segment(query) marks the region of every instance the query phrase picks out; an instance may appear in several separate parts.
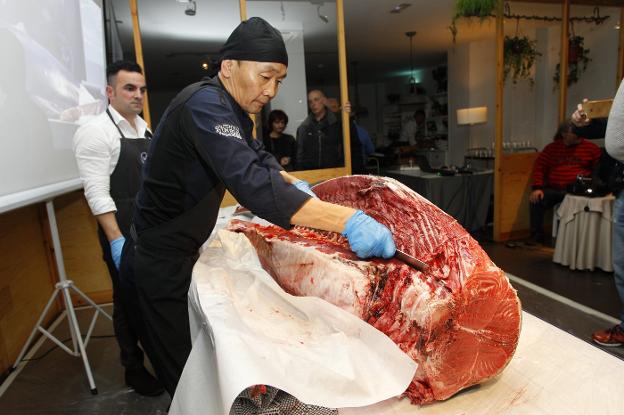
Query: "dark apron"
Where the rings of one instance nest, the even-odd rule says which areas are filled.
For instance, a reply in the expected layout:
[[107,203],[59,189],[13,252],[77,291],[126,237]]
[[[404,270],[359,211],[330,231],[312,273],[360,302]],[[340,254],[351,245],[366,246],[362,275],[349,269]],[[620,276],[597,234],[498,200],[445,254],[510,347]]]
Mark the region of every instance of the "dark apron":
[[[199,256],[199,249],[206,239],[207,231],[214,228],[218,215],[218,211],[225,192],[225,186],[221,184],[214,188],[192,208],[175,218],[137,233],[132,226],[131,237],[124,246],[121,268],[122,281],[124,285],[124,293],[130,295],[128,301],[133,310],[134,324],[139,325],[140,339],[160,381],[172,397],[191,349],[191,343],[188,310],[188,292],[191,280],[193,267]],[[193,94],[198,89],[194,88],[187,92]]]
[[[114,121],[108,109],[107,114],[119,132],[120,136],[120,150],[119,159],[113,172],[110,177],[110,194],[117,208],[115,215],[119,227],[125,238],[129,239],[134,203],[134,198],[140,186],[142,164],[145,160],[150,134],[146,130],[146,138],[127,139]],[[128,369],[135,369],[143,367],[143,353],[138,344],[138,337],[131,325],[129,316],[122,297],[118,271],[113,261],[109,242],[102,228],[98,224],[98,237],[103,253],[103,258],[109,271],[113,287],[113,324],[116,337],[119,345],[122,365]]]
[[151,135],[146,129],[145,138],[126,138],[120,129],[115,123],[108,109],[107,114],[119,132],[120,136],[120,150],[119,159],[113,172],[110,177],[110,194],[117,208],[116,219],[123,236],[128,240],[133,214],[135,197],[140,187],[142,167],[146,159]]

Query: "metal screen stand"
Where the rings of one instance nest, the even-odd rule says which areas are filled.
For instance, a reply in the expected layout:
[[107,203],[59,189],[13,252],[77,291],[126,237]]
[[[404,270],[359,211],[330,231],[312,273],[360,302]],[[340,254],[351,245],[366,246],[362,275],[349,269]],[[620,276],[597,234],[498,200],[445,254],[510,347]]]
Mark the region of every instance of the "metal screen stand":
[[[59,277],[59,282],[55,285],[55,289],[24,346],[14,364],[12,370],[16,369],[33,341],[37,332],[41,333],[69,354],[76,357],[80,356],[83,362],[91,393],[98,394],[86,352],[86,348],[99,313],[103,315],[112,321],[112,317],[74,285],[73,281],[67,279],[64,264],[53,202],[47,201],[46,206],[55,258]],[[57,296],[62,293],[65,304],[65,310],[61,317],[67,317],[73,346],[71,349],[41,325]],[[95,310],[88,330],[83,340],[71,297],[71,290],[77,294]]]

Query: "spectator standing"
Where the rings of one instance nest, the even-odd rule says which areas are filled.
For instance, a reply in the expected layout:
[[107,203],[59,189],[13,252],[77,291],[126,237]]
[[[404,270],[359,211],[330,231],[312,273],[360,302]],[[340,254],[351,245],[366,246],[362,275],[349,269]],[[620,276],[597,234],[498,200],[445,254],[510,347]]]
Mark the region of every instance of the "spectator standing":
[[[310,113],[297,130],[297,169],[302,170],[337,167],[344,165],[343,146],[343,132],[341,118],[328,107],[328,100],[323,92],[319,90],[313,90],[308,93],[308,102]],[[352,172],[357,173],[363,172],[363,160],[362,151],[356,129],[352,125],[351,132],[351,146]],[[350,113],[351,108],[350,103],[345,103],[344,110]]]
[[297,150],[297,146],[295,138],[291,135],[283,133],[288,123],[288,115],[283,111],[278,109],[270,112],[268,119],[268,132],[264,141],[266,150],[273,154],[285,171],[290,171],[294,170]]
[[118,270],[123,245],[129,236],[135,197],[140,185],[141,171],[149,145],[151,134],[146,123],[139,115],[142,111],[146,83],[140,66],[134,62],[119,61],[108,65],[106,91],[109,103],[106,111],[80,127],[74,137],[74,150],[78,168],[83,183],[85,196],[98,224],[98,235],[104,259],[111,277],[113,292],[113,327],[120,350],[121,362],[125,369],[125,383],[143,396],[157,396],[164,392],[164,386],[145,369],[143,352],[139,344],[139,334],[132,322],[132,314],[123,300]]

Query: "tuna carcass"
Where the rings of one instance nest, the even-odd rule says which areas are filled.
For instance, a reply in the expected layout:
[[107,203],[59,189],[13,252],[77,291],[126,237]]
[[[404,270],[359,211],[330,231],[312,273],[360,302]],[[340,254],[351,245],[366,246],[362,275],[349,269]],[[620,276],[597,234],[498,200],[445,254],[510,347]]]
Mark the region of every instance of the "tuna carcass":
[[395,259],[362,261],[350,251],[347,240],[339,234],[300,227],[287,231],[275,226],[264,226],[235,220],[230,223],[230,230],[245,233],[255,248],[263,266],[287,292],[295,295],[320,297],[358,316],[386,334],[420,366],[405,394],[414,403],[421,404],[446,399],[461,390],[497,375],[510,361],[519,339],[521,316],[519,299],[502,270],[495,265],[475,240],[452,218],[420,195],[393,179],[369,176],[346,176],[327,181],[314,187],[314,192],[323,200],[360,209],[388,227],[392,232],[398,248],[426,262],[430,269],[423,274]]

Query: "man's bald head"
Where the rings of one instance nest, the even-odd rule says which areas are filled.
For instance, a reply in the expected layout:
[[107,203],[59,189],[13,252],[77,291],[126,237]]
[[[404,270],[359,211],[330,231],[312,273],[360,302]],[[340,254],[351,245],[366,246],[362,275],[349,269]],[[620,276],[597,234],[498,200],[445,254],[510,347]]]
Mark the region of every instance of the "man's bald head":
[[322,91],[318,90],[311,90],[308,94],[308,103],[310,110],[314,116],[318,119],[324,118],[326,111],[327,99],[325,95]]

